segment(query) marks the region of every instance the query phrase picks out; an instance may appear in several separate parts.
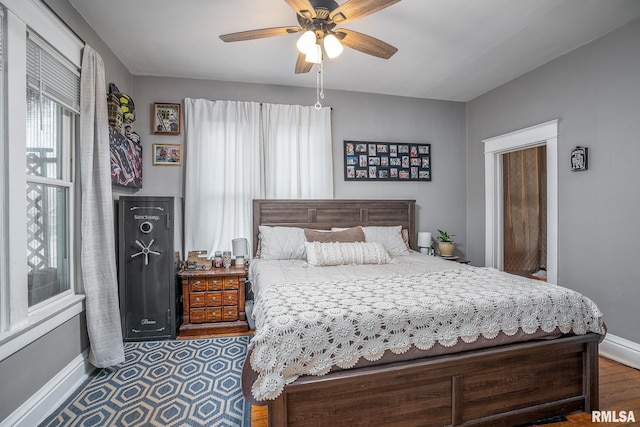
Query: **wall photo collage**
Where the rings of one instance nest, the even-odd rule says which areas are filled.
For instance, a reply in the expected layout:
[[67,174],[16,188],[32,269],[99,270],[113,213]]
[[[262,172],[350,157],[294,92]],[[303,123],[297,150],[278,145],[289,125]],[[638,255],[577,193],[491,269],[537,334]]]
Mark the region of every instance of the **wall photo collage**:
[[345,181],[365,181],[374,180],[397,181],[431,181],[431,144],[422,144],[375,142],[350,141],[344,140]]

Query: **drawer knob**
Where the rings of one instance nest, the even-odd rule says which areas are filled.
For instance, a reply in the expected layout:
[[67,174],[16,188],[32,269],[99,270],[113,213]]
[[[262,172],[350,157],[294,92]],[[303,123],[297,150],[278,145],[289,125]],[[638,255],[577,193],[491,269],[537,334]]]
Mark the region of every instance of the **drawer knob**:
[[196,297],[196,303],[200,303],[200,297]]
[[230,279],[229,281],[230,285],[233,285],[233,279]]
[[228,296],[228,301],[230,304],[233,300],[231,296]]
[[199,280],[195,282],[195,286],[198,287],[200,286],[200,281]]
[[228,313],[228,317],[232,317],[233,316],[233,312],[229,311]]
[[216,285],[217,285],[217,280],[213,280],[213,284]]
[[216,301],[216,297],[214,297],[216,296],[212,297],[212,303],[214,303],[215,305]]

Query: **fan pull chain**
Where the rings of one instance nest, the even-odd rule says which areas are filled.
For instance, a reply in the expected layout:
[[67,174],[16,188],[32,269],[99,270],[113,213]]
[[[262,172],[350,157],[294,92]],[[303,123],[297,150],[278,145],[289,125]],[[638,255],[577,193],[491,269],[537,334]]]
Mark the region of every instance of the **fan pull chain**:
[[[323,108],[321,104],[320,99],[324,99],[323,71],[323,67],[322,54],[323,53],[319,52],[319,61],[317,65],[316,85],[317,87],[317,101],[314,108],[319,109]],[[320,50],[320,46],[318,45],[318,50]]]

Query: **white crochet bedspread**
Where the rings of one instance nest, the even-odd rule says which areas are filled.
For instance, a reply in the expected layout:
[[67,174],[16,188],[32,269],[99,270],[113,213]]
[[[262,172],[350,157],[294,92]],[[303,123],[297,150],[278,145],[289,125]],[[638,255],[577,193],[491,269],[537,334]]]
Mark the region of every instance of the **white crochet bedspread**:
[[256,333],[250,363],[259,376],[252,387],[253,396],[258,400],[276,399],[285,387],[301,375],[324,375],[335,365],[342,368],[351,368],[363,357],[368,360],[379,360],[387,349],[401,355],[413,346],[423,350],[430,349],[437,342],[446,347],[454,346],[460,339],[467,343],[475,342],[481,335],[489,339],[496,337],[501,331],[510,336],[520,329],[529,334],[541,329],[549,333],[557,327],[564,333],[584,334],[588,332],[604,333],[601,312],[591,300],[574,291],[555,285],[507,274],[491,268],[472,267],[417,275],[378,278],[346,282],[313,283],[272,285],[261,291],[255,305]]

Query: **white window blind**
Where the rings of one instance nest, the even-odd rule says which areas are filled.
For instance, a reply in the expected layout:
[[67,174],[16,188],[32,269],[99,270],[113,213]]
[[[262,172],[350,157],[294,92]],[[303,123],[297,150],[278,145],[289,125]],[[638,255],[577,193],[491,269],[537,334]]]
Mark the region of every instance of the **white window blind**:
[[79,113],[80,97],[80,74],[78,68],[63,57],[31,31],[29,31],[27,41],[27,85],[41,94],[61,104],[74,112]]

